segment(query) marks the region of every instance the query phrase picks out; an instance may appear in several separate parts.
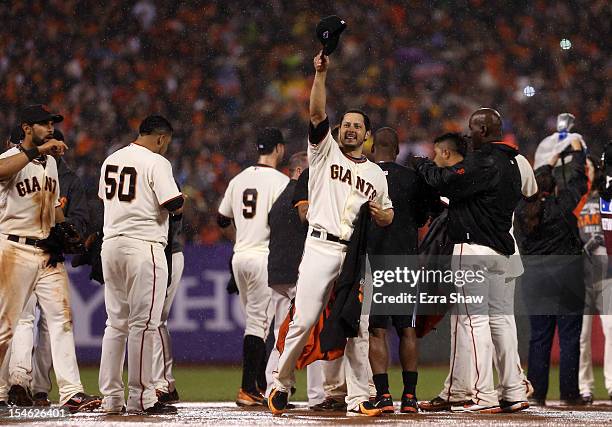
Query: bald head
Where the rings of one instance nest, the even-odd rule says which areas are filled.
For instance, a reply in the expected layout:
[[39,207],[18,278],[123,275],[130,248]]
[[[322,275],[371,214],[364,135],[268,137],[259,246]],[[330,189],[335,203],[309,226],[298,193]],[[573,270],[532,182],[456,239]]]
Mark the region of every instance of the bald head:
[[469,122],[469,127],[473,144],[475,149],[479,148],[482,144],[497,141],[501,141],[503,137],[502,132],[502,122],[500,114],[495,109],[489,108],[480,108],[471,115]]
[[396,157],[399,152],[399,138],[397,133],[392,127],[384,127],[377,130],[374,134],[372,149],[372,153],[374,153],[375,159],[376,162],[385,161],[395,161]]
[[290,157],[289,162],[289,173],[292,179],[298,179],[301,174],[304,170],[308,168],[309,164],[308,163],[308,159],[306,151],[302,151],[294,154]]

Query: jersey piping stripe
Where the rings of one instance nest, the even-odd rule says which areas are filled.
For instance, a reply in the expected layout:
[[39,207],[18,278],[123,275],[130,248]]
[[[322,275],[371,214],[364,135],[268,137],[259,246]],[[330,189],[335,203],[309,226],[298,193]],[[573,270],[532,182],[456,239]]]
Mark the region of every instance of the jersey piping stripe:
[[[455,320],[454,331],[455,332],[454,337],[453,355],[450,373],[450,377],[448,391],[448,396],[447,401],[450,402],[452,394],[453,375],[454,371],[456,356],[457,340],[458,316],[454,316],[450,318]],[[463,244],[462,243],[459,258],[459,264],[461,268],[461,260],[463,248]]]
[[364,163],[367,161],[367,157],[363,156],[363,154],[361,158],[356,158],[347,154],[343,152],[342,153],[343,155],[350,160],[356,163]]
[[143,400],[144,396],[145,386],[142,380],[143,356],[145,335],[148,330],[152,315],[152,311],[154,304],[155,300],[156,278],[156,267],[154,254],[153,249],[153,245],[150,245],[150,249],[152,258],[153,268],[153,283],[152,296],[149,314],[149,317],[145,325],[145,329],[142,333],[141,344],[140,356],[139,371],[139,379],[141,386],[141,392],[140,401],[142,410],[145,410]]
[[[480,392],[478,385],[480,377],[479,373],[478,364],[477,348],[474,335],[474,330],[471,317],[468,312],[467,303],[464,302],[464,304],[470,327],[470,332],[471,334],[474,353],[474,359],[476,371],[476,379],[474,384],[474,388],[476,391],[474,397],[476,401],[475,403],[478,405],[481,399],[478,396]],[[463,287],[462,292],[465,298],[465,287]],[[461,244],[461,254],[463,249],[463,244]],[[462,266],[460,261],[460,263],[460,269]]]

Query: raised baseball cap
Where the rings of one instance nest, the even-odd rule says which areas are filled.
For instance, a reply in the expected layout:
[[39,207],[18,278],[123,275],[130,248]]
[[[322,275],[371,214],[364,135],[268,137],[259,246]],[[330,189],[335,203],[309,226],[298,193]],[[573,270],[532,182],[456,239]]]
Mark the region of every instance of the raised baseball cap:
[[50,121],[57,123],[62,122],[64,118],[59,114],[54,114],[49,112],[44,105],[40,104],[26,106],[21,112],[19,117],[20,123],[34,124],[35,123],[44,123]]
[[330,55],[337,47],[341,33],[346,29],[347,25],[345,21],[335,15],[334,15],[323,18],[316,27],[316,35],[319,40],[324,46],[323,51],[323,55]]
[[269,153],[279,144],[285,144],[283,136],[281,132],[278,128],[265,128],[257,134],[256,146],[257,150],[261,153]]

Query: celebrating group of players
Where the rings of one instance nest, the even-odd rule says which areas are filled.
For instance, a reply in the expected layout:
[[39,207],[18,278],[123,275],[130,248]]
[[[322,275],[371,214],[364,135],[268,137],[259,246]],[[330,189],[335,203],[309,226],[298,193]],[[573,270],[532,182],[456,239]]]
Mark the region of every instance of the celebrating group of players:
[[[356,315],[354,335],[347,334],[341,353],[331,357],[323,343],[313,339],[323,312],[327,318],[330,296],[338,302],[338,288],[362,236],[363,216],[372,219],[365,232],[369,255],[416,255],[418,243],[417,229],[442,210],[438,196],[446,197],[451,203],[444,219],[454,255],[484,255],[488,261],[486,279],[479,290],[468,289],[464,292],[480,292],[486,286],[489,296],[485,305],[513,307],[514,281],[523,271],[510,230],[514,211],[521,198],[534,196],[537,188],[533,170],[516,149],[502,142],[501,118],[495,110],[483,108],[472,114],[469,124],[473,150],[468,154],[466,139],[458,134],[446,134],[435,140],[435,160],[415,159],[413,170],[393,163],[398,152],[398,137],[391,127],[374,132],[372,149],[376,163],[369,161],[363,153],[363,143],[373,133],[367,113],[352,109],[344,114],[334,137],[327,115],[325,83],[330,59],[321,52],[314,59],[315,76],[310,96],[310,125],[307,151],[295,154],[288,160],[292,181],[274,169],[284,156],[284,142],[279,130],[267,128],[259,133],[257,143],[259,162],[231,180],[219,209],[218,223],[222,228],[236,232],[232,268],[246,315],[243,378],[236,402],[239,406],[266,405],[277,415],[292,407],[289,401],[294,386],[296,366],[308,365],[308,395],[312,410],[346,410],[348,415],[372,416],[395,411],[386,372],[389,360],[385,332],[390,323],[400,334],[400,357],[404,387],[399,410],[404,413],[439,410],[494,413],[519,411],[528,408],[529,385],[520,366],[514,315],[489,315],[488,306],[485,312],[461,312],[452,317],[451,367],[442,392],[434,400],[419,403],[416,398],[417,370],[417,351],[414,315],[408,312],[402,315]],[[267,364],[268,382],[265,377],[265,341],[273,318],[276,346]],[[494,354],[500,380],[500,393],[494,388],[492,367]],[[474,268],[468,256],[461,268]]]
[[[12,148],[0,155],[0,320],[0,406],[48,406],[51,386],[49,375],[52,363],[58,384],[61,407],[70,412],[91,411],[101,406],[105,413],[133,412],[153,415],[176,413],[176,408],[170,404],[179,400],[172,374],[172,355],[166,322],[183,268],[182,248],[178,236],[181,232],[183,197],[174,180],[170,163],[163,156],[171,142],[173,129],[164,117],[152,115],[142,121],[137,139],[131,144],[111,154],[102,167],[98,195],[104,206],[90,206],[85,199],[83,187],[74,173],[69,170],[61,158],[67,147],[54,125],[64,119],[60,114],[51,114],[42,104],[24,108],[19,118],[19,126],[11,137]],[[68,278],[64,265],[64,254],[76,254],[81,263],[92,263],[92,277],[104,284],[107,319],[102,346],[99,383],[103,398],[85,394],[80,380],[75,351]],[[126,405],[122,375],[127,341],[129,374],[128,379],[129,397]],[[37,305],[40,309],[38,344],[32,358],[33,330]],[[94,224],[101,208],[104,212],[104,226]]]
[[[278,128],[263,128],[257,135],[258,162],[231,179],[219,208],[218,223],[235,242],[231,267],[246,319],[244,339],[242,383],[235,403],[245,407],[267,405],[275,415],[292,408],[296,367],[308,366],[308,400],[313,411],[346,410],[347,415],[372,416],[395,411],[387,374],[389,359],[385,333],[391,324],[399,334],[403,387],[400,413],[443,410],[488,413],[511,413],[526,409],[531,386],[521,368],[514,315],[501,313],[513,307],[515,279],[524,271],[511,230],[516,205],[538,192],[533,169],[516,147],[503,142],[501,116],[492,108],[477,109],[469,119],[469,138],[451,132],[434,140],[434,161],[416,158],[411,169],[396,165],[399,138],[393,128],[383,127],[374,132],[367,113],[357,109],[347,111],[333,130],[326,112],[326,81],[330,60],[324,51],[314,57],[315,75],[310,97],[310,119],[307,148],[289,158],[289,178],[277,170],[285,154],[285,139]],[[60,158],[68,147],[53,126],[64,118],[36,104],[23,110],[13,146],[0,157],[0,404],[48,405],[50,362],[56,373],[61,405],[72,412],[101,408],[107,413],[173,414],[178,396],[171,373],[172,360],[166,320],[184,266],[179,238],[184,198],[174,179],[170,162],[164,158],[174,131],[169,121],[158,115],[143,119],[136,141],[110,155],[102,165],[98,193],[104,209],[104,224],[94,225],[79,181]],[[414,255],[418,253],[418,229],[433,218],[429,232],[442,228],[443,240],[464,269],[487,268],[479,287],[463,287],[463,295],[487,294],[484,305],[460,309],[451,316],[451,356],[449,372],[440,395],[429,401],[417,402],[417,334],[415,313],[367,316],[361,313],[360,255]],[[94,253],[99,246],[107,316],[98,381],[103,398],[86,394],[81,385],[75,353],[68,281],[63,262],[65,253]],[[40,309],[38,345],[32,359],[33,327],[37,305]],[[122,375],[126,346],[128,357],[128,400],[125,396]],[[364,142],[372,135],[374,163],[363,154]],[[273,323],[275,347],[268,357],[266,342]],[[493,364],[498,371],[499,385],[494,387]]]

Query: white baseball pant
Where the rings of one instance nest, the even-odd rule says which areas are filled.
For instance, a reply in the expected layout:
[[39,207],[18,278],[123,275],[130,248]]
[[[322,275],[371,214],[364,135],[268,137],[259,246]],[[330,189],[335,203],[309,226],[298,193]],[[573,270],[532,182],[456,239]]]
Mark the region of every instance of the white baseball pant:
[[9,358],[6,356],[2,364],[0,364],[0,402],[8,403],[8,394],[10,386],[8,381],[9,375]]
[[267,260],[269,254],[254,252],[240,252],[233,255],[232,266],[237,286],[239,290],[239,295],[245,314],[245,321],[246,323],[244,335],[252,335],[266,340],[274,314],[274,307],[271,300],[272,292],[268,285]]
[[[274,387],[281,391],[288,392],[295,382],[294,374],[296,363],[308,339],[311,330],[327,303],[335,281],[339,277],[346,254],[347,247],[343,244],[320,239],[308,235],[301,263],[300,263],[295,302],[296,309],[286,337],[284,350],[279,359],[278,369],[275,375],[275,383]],[[368,378],[368,322],[363,315],[361,319],[359,337],[348,339],[345,351],[346,365],[345,372],[348,393],[346,399],[347,409],[351,410],[357,408],[359,404],[369,399]]]
[[[473,281],[457,288],[458,295],[469,296],[484,296],[482,303],[463,304],[459,303],[454,306],[456,315],[455,324],[450,324],[455,334],[455,341],[452,346],[451,376],[449,380],[450,390],[455,384],[471,393],[472,399],[477,405],[492,406],[499,404],[493,381],[493,361],[494,349],[492,337],[492,329],[501,335],[511,333],[511,324],[504,316],[496,315],[506,309],[499,306],[506,294],[504,290],[505,280],[509,267],[509,259],[486,246],[465,243],[455,245],[453,256],[453,270],[481,272],[484,278],[483,282]],[[492,323],[490,314],[496,314]]]
[[163,244],[120,236],[103,241],[102,249],[102,264],[105,281],[105,300],[107,319],[102,345],[102,353],[99,376],[100,391],[104,395],[102,406],[105,411],[119,411],[125,403],[124,388],[122,378],[126,341],[128,353],[128,392],[127,411],[138,412],[153,406],[157,401],[153,380],[153,341],[160,323],[167,286],[168,271]]
[[153,380],[155,389],[167,393],[175,390],[175,379],[172,374],[173,358],[170,334],[167,326],[167,322],[172,304],[178,288],[182,275],[184,267],[184,256],[182,252],[172,253],[172,271],[171,282],[166,292],[161,318],[161,322],[157,334],[155,334],[153,345]]
[[[48,257],[35,247],[2,240],[0,244],[5,243],[20,247],[16,252],[32,263],[29,269],[15,269],[14,272],[20,271],[23,275],[19,277],[18,283],[29,283],[29,279],[33,278],[34,286],[32,299],[27,295],[28,306],[33,305],[38,301],[49,322],[50,347],[60,395],[60,404],[64,404],[75,394],[83,391],[76,358],[70,303],[70,295],[68,278],[63,263],[58,263],[56,267],[46,267]],[[30,313],[34,310],[30,307],[28,312],[24,312],[24,317],[19,319],[13,333],[18,334],[18,339],[14,340],[15,359],[11,362],[14,368],[10,375],[10,383],[30,387],[31,378],[30,374],[31,369],[19,369],[21,365],[31,366],[31,350],[33,346],[33,336],[32,332],[34,316]],[[19,332],[23,328],[25,333]],[[23,361],[29,357],[30,361]]]
[[49,375],[53,365],[51,349],[51,341],[44,313],[40,310],[37,332],[36,346],[34,346],[34,324],[36,317],[37,298],[32,294],[19,320],[12,343],[9,367],[10,379],[10,384],[28,384],[33,394],[40,392],[49,393],[52,387]]
[[[296,295],[295,284],[291,285],[275,285],[271,286],[272,292],[272,303],[275,308],[274,321],[274,333],[275,343],[278,336],[281,324],[285,320],[290,308],[291,301]],[[307,366],[307,388],[308,404],[312,406],[322,402],[325,398],[323,390],[323,386],[322,361],[317,361]],[[265,394],[268,397],[273,387],[274,379],[273,372],[277,367],[280,354],[275,345],[269,357],[266,369],[267,388]]]

